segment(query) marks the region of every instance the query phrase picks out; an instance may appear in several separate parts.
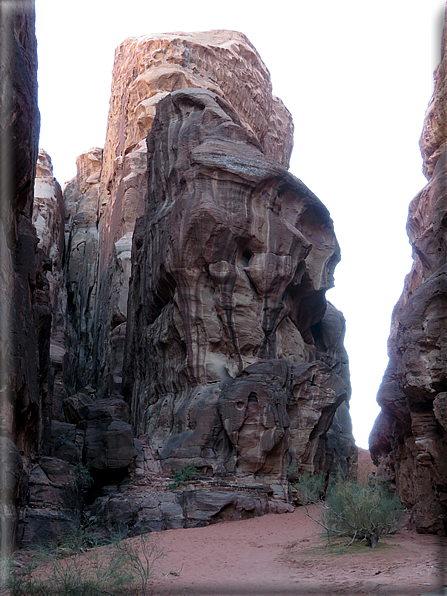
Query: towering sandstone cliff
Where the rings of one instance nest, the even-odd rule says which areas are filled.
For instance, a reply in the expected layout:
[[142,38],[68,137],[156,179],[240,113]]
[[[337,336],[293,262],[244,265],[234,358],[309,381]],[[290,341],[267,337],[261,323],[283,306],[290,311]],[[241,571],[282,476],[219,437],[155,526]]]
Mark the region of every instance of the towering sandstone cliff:
[[390,359],[377,398],[382,409],[370,437],[371,456],[379,464],[378,475],[394,480],[405,504],[409,507],[413,524],[419,531],[445,533],[447,529],[447,261],[447,29],[445,26],[442,43],[442,60],[435,73],[435,90],[427,110],[424,128],[420,143],[424,163],[423,170],[429,181],[426,187],[410,203],[407,231],[413,248],[413,266],[406,278],[403,293],[394,310],[388,348]]
[[[325,291],[333,284],[332,274],[340,255],[328,212],[312,193],[286,171],[292,145],[292,121],[282,102],[272,96],[269,74],[253,47],[241,33],[218,31],[204,34],[180,34],[128,40],[117,49],[101,184],[99,281],[97,321],[113,321],[103,325],[104,339],[98,346],[110,346],[111,357],[99,354],[99,363],[122,363],[113,353],[113,333],[128,325],[124,369],[126,398],[130,401],[134,431],[148,436],[155,454],[167,472],[192,463],[208,474],[236,472],[283,477],[288,464],[311,470],[325,469],[326,436],[337,407],[349,400],[349,378],[346,355],[340,342],[344,327],[341,316],[330,306],[326,317]],[[103,308],[118,287],[127,292],[123,254],[128,253],[136,215],[141,214],[133,239],[131,292],[126,323],[124,308]],[[145,150],[140,140],[148,132],[148,176],[137,157]],[[337,447],[348,466],[353,454],[351,439]],[[308,398],[306,423],[299,414],[301,394]],[[108,388],[119,389],[120,377],[114,374]],[[339,458],[331,444],[329,456]]]
[[[72,328],[78,328],[79,355],[72,377],[72,392],[93,387],[97,398],[124,393],[130,404],[134,433],[147,436],[155,457],[167,473],[193,463],[208,473],[266,473],[284,479],[288,464],[312,471],[329,470],[334,460],[349,468],[356,461],[347,408],[350,392],[347,358],[343,346],[344,320],[339,312],[325,301],[324,293],[333,283],[333,271],[340,257],[329,214],[319,200],[286,170],[293,144],[291,115],[272,93],[269,73],[249,41],[240,33],[217,31],[207,33],[177,34],[128,39],[116,50],[106,141],[103,153],[97,148],[78,158],[78,176],[65,188],[65,205],[77,205],[69,238],[68,286]],[[226,413],[221,407],[236,395],[239,376],[253,376],[252,389]],[[337,431],[328,432],[338,407]],[[264,397],[258,397],[255,386],[264,383]],[[128,302],[130,272],[133,290]],[[305,417],[299,411],[307,399]],[[254,462],[237,467],[247,457]]]
[[[356,455],[349,414],[350,383],[342,314],[324,299],[340,256],[329,212],[306,186],[287,171],[292,144],[293,125],[289,112],[272,93],[270,75],[253,47],[241,33],[221,31],[127,39],[116,51],[105,148],[93,148],[77,158],[77,175],[62,191],[53,176],[50,157],[37,149],[38,114],[35,104],[35,46],[32,11],[24,15],[19,9],[8,26],[15,29],[31,73],[12,84],[29,86],[11,95],[10,110],[2,113],[2,134],[21,150],[12,201],[2,202],[1,275],[11,294],[2,304],[1,346],[3,383],[0,443],[3,468],[9,475],[2,494],[2,526],[16,531],[20,506],[20,534],[24,543],[57,536],[77,526],[85,503],[105,526],[134,534],[142,531],[194,525],[290,509],[294,496],[287,481],[287,470],[330,473],[340,465],[349,472],[355,471]],[[167,476],[193,463],[202,477],[189,490],[165,491]],[[5,324],[12,299],[17,307],[10,329]],[[87,495],[85,480],[86,467],[96,483]],[[10,62],[21,53],[11,45]],[[34,204],[31,189],[36,171]]]
[[18,7],[12,2],[1,6],[0,37],[0,194],[0,410],[0,550],[6,548],[16,541],[18,512],[21,502],[23,481],[26,476],[26,457],[38,450],[42,429],[42,396],[46,396],[49,349],[48,321],[51,316],[43,271],[42,252],[36,249],[37,237],[32,223],[33,203],[33,188],[38,148],[39,116],[37,105],[37,59],[34,26],[34,9],[31,3],[25,7]]
[[124,345],[131,243],[136,219],[143,214],[147,183],[147,162],[146,137],[151,127],[158,101],[171,92],[183,88],[199,88],[211,90],[229,101],[242,119],[246,129],[254,131],[267,154],[287,167],[293,142],[293,127],[291,117],[281,101],[272,96],[269,73],[255,50],[242,34],[217,31],[212,33],[167,35],[126,40],[116,49],[106,140],[100,181],[98,291],[96,314],[97,326],[101,331],[95,356],[98,388],[101,392],[111,388],[120,389]]

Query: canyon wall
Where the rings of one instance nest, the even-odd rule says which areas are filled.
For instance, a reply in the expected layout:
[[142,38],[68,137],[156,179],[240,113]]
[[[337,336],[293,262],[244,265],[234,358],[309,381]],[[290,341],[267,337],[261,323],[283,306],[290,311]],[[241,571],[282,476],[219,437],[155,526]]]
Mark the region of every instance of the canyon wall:
[[0,114],[0,182],[1,186],[0,223],[0,278],[1,282],[0,313],[0,536],[2,552],[17,542],[17,526],[25,491],[28,456],[38,450],[42,432],[42,399],[47,393],[49,350],[49,332],[48,323],[51,318],[47,285],[43,271],[46,263],[37,247],[37,236],[32,224],[34,179],[36,170],[40,118],[37,105],[37,52],[34,24],[35,17],[33,3],[18,7],[13,3],[7,3],[1,7],[2,18],[0,24],[0,87],[1,91]]
[[447,27],[445,27],[442,42],[442,60],[435,73],[435,89],[427,111],[420,143],[423,160],[423,170],[429,182],[410,203],[407,230],[413,250],[413,266],[405,281],[403,293],[393,312],[390,338],[388,343],[389,361],[377,398],[381,411],[370,436],[371,455],[378,466],[378,475],[395,482],[399,493],[410,512],[411,522],[418,531],[445,534],[447,530],[447,267],[447,122],[446,114],[447,96]]

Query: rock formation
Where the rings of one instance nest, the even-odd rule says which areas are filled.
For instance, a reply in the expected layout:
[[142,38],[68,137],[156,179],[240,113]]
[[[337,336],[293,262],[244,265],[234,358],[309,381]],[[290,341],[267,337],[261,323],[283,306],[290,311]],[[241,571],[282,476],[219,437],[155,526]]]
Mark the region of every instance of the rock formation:
[[406,278],[403,293],[394,310],[388,347],[389,363],[376,399],[382,408],[370,436],[370,448],[373,459],[378,465],[378,475],[394,481],[401,497],[410,511],[411,521],[418,531],[445,534],[447,527],[447,297],[447,137],[445,105],[447,101],[447,28],[445,26],[442,45],[442,60],[435,74],[435,91],[427,110],[424,128],[420,142],[424,165],[423,170],[430,182],[410,203],[407,230],[413,249],[413,266]]
[[[286,469],[330,473],[340,465],[349,472],[355,471],[356,454],[348,410],[350,391],[348,360],[343,344],[344,318],[324,297],[340,255],[329,212],[304,184],[287,171],[292,144],[293,120],[281,101],[272,95],[270,76],[255,49],[242,34],[224,31],[127,39],[116,51],[105,148],[93,148],[77,158],[77,175],[62,191],[53,176],[50,157],[42,150],[37,154],[36,64],[33,9],[17,8],[2,25],[2,147],[10,148],[10,162],[2,151],[2,173],[12,171],[7,197],[2,193],[0,236],[2,285],[11,291],[1,302],[0,353],[2,366],[0,436],[2,541],[29,543],[54,538],[77,526],[87,503],[92,516],[107,527],[134,535],[144,531],[197,525],[290,510],[292,498]],[[178,490],[166,491],[170,474],[194,463],[200,476]]]
[[92,377],[92,361],[95,341],[94,312],[97,287],[98,253],[98,244],[97,214],[99,198],[99,182],[102,165],[102,149],[94,148],[79,156],[76,161],[77,175],[66,186],[64,190],[66,255],[65,274],[67,290],[67,322],[70,326],[67,332],[68,360],[66,364],[66,383],[70,394],[89,385]]
[[317,355],[316,338],[324,337],[327,325],[343,326],[339,315],[331,306],[326,320],[325,291],[333,285],[333,272],[340,255],[329,213],[320,201],[279,163],[265,155],[256,137],[245,127],[230,104],[211,90],[176,90],[160,101],[148,140],[149,180],[145,214],[135,225],[125,371],[125,391],[129,396],[135,433],[148,435],[164,469],[175,470],[192,463],[208,474],[284,478],[288,464],[313,472],[320,439],[326,437],[337,407],[349,398],[349,379],[340,359],[330,338],[325,348],[330,362],[325,363],[323,354]]
[[[91,197],[90,215],[80,218],[89,229],[91,251],[87,257],[83,236],[69,244],[68,255],[77,266],[68,265],[69,303],[73,305],[71,324],[81,332],[73,391],[83,391],[86,385],[101,399],[122,394],[124,354],[128,357],[126,385],[135,435],[149,434],[155,456],[165,463],[173,458],[160,455],[169,452],[189,425],[168,437],[175,403],[187,409],[183,394],[229,381],[259,360],[281,359],[300,364],[320,361],[332,369],[335,394],[315,398],[313,424],[320,423],[311,440],[303,428],[297,455],[289,444],[292,431],[284,419],[276,432],[277,412],[267,424],[264,442],[270,446],[260,454],[256,470],[278,442],[282,444],[273,475],[284,478],[287,464],[313,470],[329,470],[332,459],[349,468],[355,460],[349,415],[339,415],[336,435],[327,432],[339,404],[345,409],[350,395],[347,359],[343,346],[344,320],[331,305],[326,315],[325,291],[332,286],[332,274],[340,255],[328,212],[302,183],[287,173],[293,129],[290,113],[272,93],[270,75],[253,47],[241,33],[216,31],[208,33],[176,34],[125,40],[116,50],[106,141],[102,157],[97,149],[94,173],[78,162],[78,176],[65,188],[65,205],[82,205],[86,196]],[[168,141],[169,124],[152,132],[148,155],[145,137],[152,127],[160,100],[164,105],[186,87],[194,109],[206,115],[193,140],[175,129],[184,144],[179,159],[188,159],[193,150],[198,174],[187,173],[188,163],[177,169],[177,142]],[[172,283],[186,292],[176,310],[185,316],[186,352],[183,337],[160,357],[159,340],[155,335],[138,350],[147,320],[138,318],[142,307],[151,323],[165,303],[159,292],[173,292]],[[186,212],[186,238],[166,257],[173,263],[153,262],[149,274],[130,260],[136,219],[142,215],[137,241],[153,254],[152,234],[168,235],[170,226],[178,227]],[[213,419],[220,414],[215,397],[203,412],[198,405],[210,402],[204,394],[196,406],[202,435],[195,448],[176,456],[173,466],[163,467],[169,472],[193,461],[213,473],[235,472],[235,463],[221,466],[191,454],[195,450],[209,449],[207,434],[227,435]],[[173,219],[166,218],[161,229],[149,232],[155,204],[145,208],[145,194],[156,195],[160,191],[171,196]],[[170,280],[166,267],[183,267],[179,254],[184,250],[192,250],[197,261],[208,261],[191,275],[214,277],[212,284],[188,278],[189,270],[182,274],[185,279]],[[168,168],[182,179],[192,175],[190,186],[204,175],[203,189],[198,189],[185,212],[185,190],[180,179],[167,190],[157,174]],[[210,236],[196,244],[190,235],[202,215],[209,220],[203,231]],[[212,177],[217,208],[213,211],[202,196]],[[169,319],[158,319],[156,334],[177,332]],[[162,425],[158,425],[159,408],[167,398],[171,409]],[[130,275],[139,277],[133,288],[142,296],[128,298]],[[289,379],[293,372],[282,373],[280,384],[287,385],[286,393],[294,391]],[[186,315],[196,301],[209,312]],[[266,192],[276,196],[274,207],[265,203]],[[77,159],[92,164],[93,150]],[[149,362],[162,373],[151,378]],[[208,293],[219,290],[212,305]],[[164,315],[172,318],[172,303]],[[302,197],[302,205],[295,206],[296,196]],[[174,106],[166,118],[170,119],[178,108]],[[199,138],[206,142],[198,154]],[[286,211],[273,216],[272,208]],[[182,107],[188,127],[188,111]],[[98,221],[94,223],[96,201]],[[127,329],[129,315],[133,329]],[[222,452],[217,459],[230,457]],[[200,361],[193,364],[196,352]]]

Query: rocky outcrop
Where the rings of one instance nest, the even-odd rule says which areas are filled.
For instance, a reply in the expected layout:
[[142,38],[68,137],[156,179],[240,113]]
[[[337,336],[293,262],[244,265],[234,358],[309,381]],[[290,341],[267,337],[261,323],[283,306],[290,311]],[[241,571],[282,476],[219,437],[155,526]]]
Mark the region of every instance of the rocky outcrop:
[[[152,490],[127,494],[124,502],[123,495],[117,494],[98,498],[90,511],[90,519],[101,520],[108,532],[118,532],[127,536],[134,536],[148,532],[182,528],[201,527],[222,521],[235,521],[251,518],[269,513],[276,513],[264,487],[252,487],[251,491],[241,491],[234,487],[213,486],[203,489],[196,483],[180,491],[161,492]],[[284,507],[279,512],[290,512],[294,507]]]
[[292,176],[279,162],[269,157],[229,103],[211,90],[176,90],[160,101],[148,140],[149,181],[145,214],[136,224],[133,240],[132,279],[129,299],[124,391],[130,402],[134,429],[137,434],[147,434],[164,469],[172,472],[192,463],[208,474],[264,477],[273,482],[284,479],[288,464],[312,472],[325,470],[324,444],[337,408],[349,399],[350,392],[347,359],[342,344],[344,321],[336,309],[327,307],[325,291],[333,285],[333,271],[339,259],[339,250],[328,211],[302,182]]
[[[40,389],[41,409],[39,420],[41,427],[41,441],[28,466],[27,491],[21,523],[22,545],[48,540],[56,540],[79,525],[89,487],[84,484],[94,483],[100,487],[104,476],[127,475],[136,457],[128,405],[121,399],[109,395],[107,400],[98,399],[94,389],[86,383],[92,378],[92,356],[95,339],[93,333],[98,251],[97,212],[99,197],[99,180],[102,164],[102,149],[92,149],[77,159],[78,175],[66,186],[63,201],[60,187],[52,175],[51,159],[43,150],[39,151],[35,191],[33,219],[44,264],[43,276],[47,289],[47,358],[45,362],[46,382]],[[78,386],[84,387],[82,393],[76,391]]]
[[26,512],[22,523],[23,529],[22,533],[21,546],[25,547],[57,541],[70,532],[74,532],[79,525],[82,502],[82,492],[80,488],[75,466],[66,461],[52,457],[41,457],[38,462],[33,462],[30,468]]
[[[92,395],[81,393],[67,398],[64,403],[65,417],[67,422],[75,427],[78,431],[77,436],[81,435],[83,461],[92,474],[99,470],[106,470],[127,469],[136,457],[137,453],[134,447],[134,441],[131,427],[129,423],[130,415],[128,404],[119,398],[97,399]],[[70,434],[73,429],[67,428],[68,432],[64,432],[62,436]]]
[[39,115],[37,104],[37,61],[33,2],[24,5],[13,3],[2,5],[0,27],[1,50],[0,55],[0,144],[1,150],[0,169],[1,191],[0,218],[0,280],[2,290],[0,300],[0,466],[1,473],[0,540],[2,552],[16,542],[18,513],[21,499],[24,463],[21,459],[38,449],[41,431],[41,395],[45,390],[49,346],[48,323],[49,308],[46,284],[43,274],[43,255],[36,249],[37,237],[32,223],[33,189],[38,147]]
[[[69,394],[87,390],[104,400],[122,392],[124,356],[128,355],[126,392],[135,394],[135,375],[142,374],[141,391],[145,396],[130,399],[135,434],[152,436],[158,415],[152,412],[152,401],[169,394],[171,409],[182,402],[181,391],[232,380],[251,364],[282,358],[293,363],[319,362],[332,370],[336,393],[316,398],[314,419],[321,421],[311,440],[302,429],[298,459],[288,447],[291,432],[283,420],[276,432],[277,412],[267,424],[264,442],[272,446],[260,453],[255,467],[261,469],[271,447],[282,441],[276,473],[284,473],[284,457],[291,464],[329,472],[332,459],[352,468],[355,455],[348,411],[349,373],[343,343],[344,319],[331,305],[326,311],[325,290],[332,286],[332,272],[338,260],[338,249],[328,212],[302,183],[287,173],[293,129],[290,113],[272,93],[268,70],[244,35],[221,30],[207,33],[173,34],[125,40],[116,50],[106,141],[103,155],[98,148],[78,158],[78,176],[65,188],[68,304],[72,343],[68,354],[77,353],[66,376]],[[155,344],[135,351],[143,329],[134,314],[142,309],[134,296],[128,304],[129,281],[135,270],[130,257],[136,219],[144,214],[150,163],[149,183],[156,184],[153,171],[171,169],[172,153],[178,151],[177,143],[164,142],[155,167],[153,146],[147,153],[145,137],[152,127],[159,101],[178,96],[183,88],[189,88],[195,110],[205,113],[203,140],[212,142],[194,167],[207,175],[222,195],[219,233],[212,230],[214,214],[210,210],[209,248],[201,241],[193,249],[200,261],[200,252],[215,251],[205,273],[215,277],[212,286],[195,287],[192,280],[179,310],[187,309],[195,291],[200,303],[209,304],[201,294],[222,286],[222,291],[198,325],[215,326],[204,350],[201,333],[196,334],[193,314],[186,324],[188,351],[200,353],[197,371],[187,371],[175,340],[169,354],[153,359],[160,343],[155,336],[149,340]],[[196,445],[207,445],[207,433],[222,433],[210,418],[216,415],[216,404],[201,414],[195,435],[203,434]],[[270,216],[263,195],[272,191],[279,196],[286,192],[283,209],[291,215]],[[187,229],[192,230],[208,206],[202,207],[201,189],[188,210]],[[143,296],[166,282],[158,277],[165,264],[157,263],[153,278],[138,290]],[[338,406],[343,402],[347,412],[338,418],[336,438],[327,433]],[[172,220],[165,219],[166,230],[179,225],[184,206],[182,197]],[[150,381],[146,363],[152,361],[161,372]],[[291,395],[294,390],[283,370],[280,382]],[[167,191],[175,204],[175,193],[185,190],[176,183]],[[223,458],[234,458],[239,445],[229,446]],[[158,428],[155,450],[168,439]],[[209,470],[235,471],[235,463],[220,468],[213,463]],[[176,457],[176,467],[189,462],[191,454]],[[295,208],[293,191],[303,195],[303,205]],[[236,283],[237,298],[232,313],[232,284]],[[234,209],[228,231],[225,210]],[[160,300],[157,291],[143,300],[148,302]],[[224,254],[232,241],[237,242],[230,257]],[[234,163],[221,164],[227,151]],[[144,243],[149,228],[137,232]],[[189,250],[189,239],[175,251]],[[159,128],[151,138],[159,146]],[[174,368],[183,367],[185,371],[172,377]],[[278,382],[270,379],[266,362],[266,384]],[[300,229],[294,229],[294,219],[300,219]],[[231,271],[219,270],[229,262]],[[258,194],[250,206],[254,187]],[[132,337],[126,348],[126,333]],[[199,106],[201,100],[214,105]],[[345,390],[337,388],[339,378]],[[186,154],[194,149],[194,139]],[[162,374],[165,360],[170,361]],[[132,328],[127,330],[130,315]]]
[[382,409],[376,421],[370,437],[371,456],[378,465],[378,475],[394,481],[401,497],[410,511],[410,519],[418,531],[445,533],[447,529],[447,409],[445,405],[447,397],[447,148],[445,108],[447,100],[446,80],[447,56],[447,27],[443,34],[442,61],[435,74],[435,91],[428,108],[421,143],[425,174],[430,179],[427,185],[410,203],[407,231],[413,248],[413,266],[406,278],[403,293],[394,310],[388,348],[390,360],[376,399]]

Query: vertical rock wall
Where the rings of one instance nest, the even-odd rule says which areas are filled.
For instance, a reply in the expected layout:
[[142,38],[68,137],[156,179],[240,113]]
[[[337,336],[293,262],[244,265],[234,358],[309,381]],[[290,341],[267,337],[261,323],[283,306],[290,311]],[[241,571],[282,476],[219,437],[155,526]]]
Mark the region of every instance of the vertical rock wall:
[[102,167],[102,148],[93,148],[76,159],[77,175],[64,187],[65,221],[65,235],[66,253],[64,270],[67,292],[67,352],[65,366],[65,380],[69,395],[91,384],[93,373],[93,360],[94,344],[97,339],[94,321],[97,287],[99,245],[98,232],[98,206],[100,195],[100,179]]
[[[184,395],[214,383],[229,382],[259,360],[283,359],[291,364],[317,362],[334,370],[329,375],[336,389],[327,396],[316,397],[307,425],[295,415],[296,433],[280,422],[281,430],[273,432],[275,415],[266,425],[276,438],[259,461],[279,442],[283,441],[275,474],[284,476],[286,464],[304,466],[311,470],[328,470],[332,458],[352,467],[355,457],[349,415],[339,416],[337,437],[346,430],[344,440],[332,439],[327,433],[339,404],[347,409],[350,392],[347,358],[343,346],[344,321],[340,313],[327,305],[323,294],[332,284],[332,272],[340,256],[328,212],[304,185],[286,173],[294,133],[291,116],[279,99],[273,97],[269,72],[244,35],[224,30],[205,33],[174,34],[125,40],[116,50],[105,150],[92,150],[78,159],[78,176],[65,188],[67,257],[68,308],[72,345],[79,348],[66,376],[70,393],[87,390],[101,399],[122,394],[124,357],[127,352],[126,389],[131,405],[135,433],[149,435],[157,445],[157,458],[170,441],[152,409],[169,395],[170,407],[184,402]],[[182,332],[190,336],[174,342],[160,359],[157,337],[146,338],[139,348],[147,321],[139,319],[147,308],[150,325],[173,291],[165,263],[155,262],[146,270],[130,261],[136,219],[141,216],[138,239],[154,255],[153,234],[172,235],[167,231],[152,232],[151,218],[158,207],[144,200],[161,192],[167,198],[160,211],[169,210],[169,217],[163,220],[164,230],[185,228],[185,245],[180,244],[174,251],[191,250],[197,260],[206,259],[206,275],[215,282],[203,284],[203,267],[194,266],[199,277],[196,283],[188,279],[188,265],[182,281],[171,282],[187,291],[178,309],[189,320]],[[145,137],[152,127],[158,104],[186,88],[198,90],[192,96],[192,110],[206,115],[191,141],[180,126],[169,142],[170,126],[166,121],[151,138],[149,155]],[[237,445],[228,446],[226,453],[205,460],[204,468],[234,472]],[[203,203],[203,190],[195,190],[196,175],[190,180],[188,169],[200,171],[216,203],[216,214]],[[186,209],[179,181],[161,179],[178,175],[187,179],[192,204]],[[209,247],[188,237],[193,229],[201,230],[204,225],[211,235]],[[209,315],[190,314],[190,301],[208,305]],[[189,108],[177,107],[171,109],[184,124],[189,127]],[[208,138],[212,153],[205,146],[206,164],[192,150]],[[128,299],[131,271],[141,298]],[[293,391],[289,377],[280,366],[285,393]],[[159,320],[160,333],[171,333],[171,322]],[[199,425],[215,425],[198,408]],[[210,460],[230,458],[234,463],[221,467]],[[178,455],[176,467],[189,462],[190,454]],[[190,165],[174,163],[191,154],[195,157]],[[220,288],[220,276],[223,286],[214,299],[203,296]],[[288,448],[293,431],[300,446]],[[217,415],[217,401],[209,411],[212,417]],[[209,325],[217,327],[212,340]],[[269,208],[268,196],[277,196]],[[127,332],[128,316],[133,327]],[[229,272],[219,271],[229,263]]]
[[427,110],[420,146],[424,162],[423,170],[430,182],[410,203],[407,230],[413,249],[413,266],[406,278],[403,293],[394,310],[388,347],[390,361],[376,399],[382,409],[376,421],[370,437],[370,449],[374,461],[379,464],[378,474],[395,482],[401,497],[409,509],[412,523],[421,532],[436,532],[445,534],[447,527],[447,276],[447,132],[446,124],[447,83],[447,30],[445,26],[442,44],[442,60],[435,73],[435,90]]
[[0,314],[0,550],[9,548],[16,541],[17,515],[22,490],[21,486],[24,463],[22,457],[33,453],[38,449],[41,433],[41,396],[46,390],[49,349],[48,321],[49,307],[43,271],[42,256],[36,249],[37,237],[32,223],[33,189],[38,147],[39,115],[37,104],[37,58],[34,25],[34,2],[17,4],[9,2],[1,4],[0,37],[0,277],[1,285]]
[[66,293],[63,275],[64,241],[64,205],[60,186],[53,176],[51,159],[45,151],[39,149],[34,187],[33,215],[32,219],[38,239],[38,249],[42,254],[43,276],[45,281],[46,315],[44,325],[40,325],[39,332],[45,339],[45,356],[40,365],[41,372],[47,380],[42,387],[40,397],[42,405],[42,447],[44,452],[48,450],[51,432],[51,419],[60,419],[62,410],[62,402],[66,395],[63,366],[65,353],[66,321]]
[[[333,459],[351,468],[356,457],[348,415],[339,416],[337,437],[346,432],[341,442],[327,433],[339,405],[347,409],[350,392],[347,358],[343,346],[344,321],[340,313],[327,304],[323,294],[333,284],[332,273],[340,255],[328,212],[306,187],[287,173],[293,130],[291,115],[272,93],[269,73],[255,50],[242,33],[215,31],[206,33],[175,34],[126,40],[116,51],[105,148],[78,157],[78,175],[65,189],[67,257],[67,303],[73,349],[76,355],[66,376],[70,393],[86,389],[100,398],[121,394],[123,363],[126,354],[126,383],[136,435],[149,434],[160,460],[176,460],[170,470],[191,461],[191,452],[164,457],[180,435],[190,432],[189,422],[179,421],[171,437],[165,425],[172,425],[173,410],[181,405],[186,415],[192,393],[217,384],[212,407],[194,399],[199,451],[209,449],[207,433],[217,434],[227,447],[202,461],[205,470],[235,473],[238,445],[227,438],[240,430],[226,430],[213,419],[218,415],[217,394],[223,381],[230,383],[248,367],[262,360],[289,362],[276,382],[266,368],[267,385],[278,382],[290,399],[295,391],[288,365],[313,363],[305,374],[313,378],[316,365],[328,395],[316,395],[305,422],[297,412],[293,422],[266,418],[266,447],[246,470],[259,472],[273,447],[279,449],[274,474],[284,477],[286,465],[329,471]],[[151,130],[159,102],[182,97],[180,89],[190,88],[186,104],[205,119],[198,125],[178,98],[169,115],[161,115],[147,151],[145,136]],[[155,260],[147,265],[131,263],[131,249],[136,219],[141,216],[138,241]],[[160,352],[157,334],[182,335]],[[160,194],[161,228],[153,229],[152,218],[159,208],[151,198]],[[183,230],[184,237],[175,249],[168,243],[174,229]],[[141,336],[161,308],[164,315],[144,340]],[[168,268],[184,268],[183,280],[172,281]],[[180,332],[171,320],[176,308],[185,321]],[[164,424],[159,424],[160,405],[170,403]],[[136,294],[127,303],[131,270]],[[204,265],[180,265],[182,258],[204,261]],[[173,290],[178,287],[184,295],[171,302]],[[261,428],[246,443],[261,441]],[[191,139],[184,131],[192,121],[194,130]],[[172,130],[165,119],[182,122]],[[195,310],[208,309],[209,313],[193,314],[191,303]],[[194,245],[194,238],[203,231],[205,236]],[[132,325],[126,342],[128,316]],[[164,238],[161,245],[154,238],[159,234]],[[212,199],[217,204],[214,210],[207,203]],[[254,423],[246,424],[248,436]],[[188,275],[199,275],[195,283]]]

